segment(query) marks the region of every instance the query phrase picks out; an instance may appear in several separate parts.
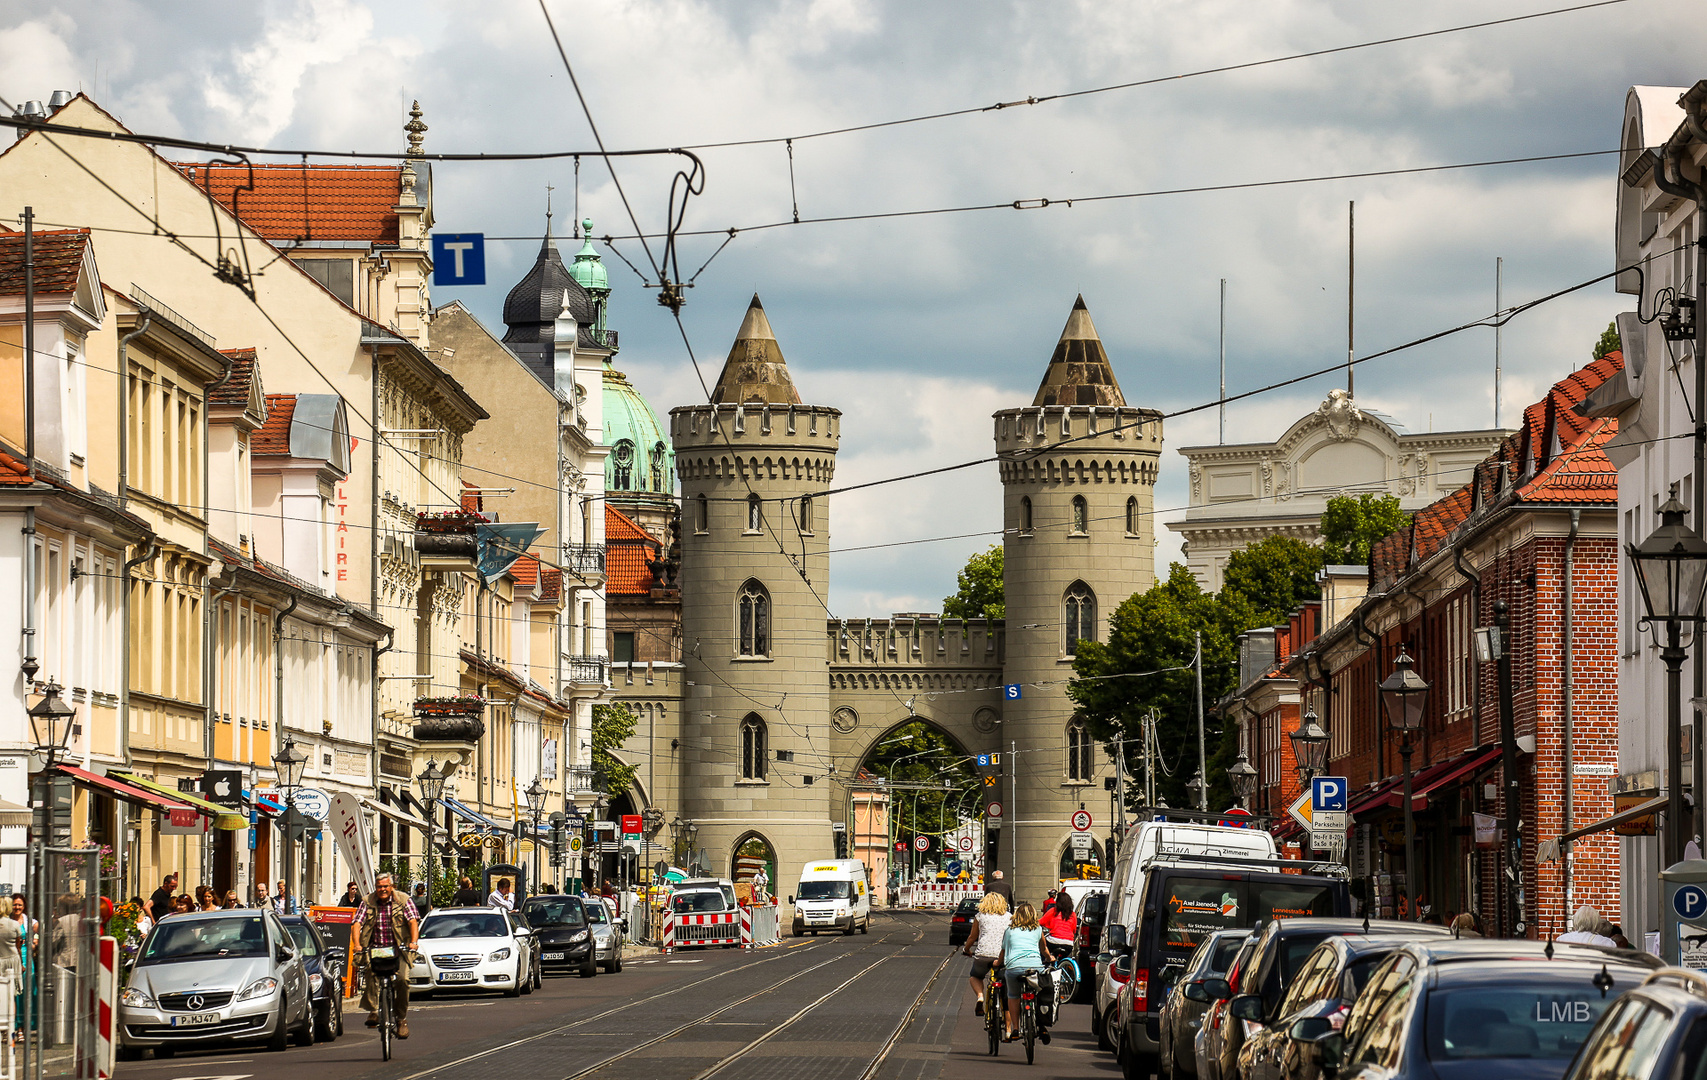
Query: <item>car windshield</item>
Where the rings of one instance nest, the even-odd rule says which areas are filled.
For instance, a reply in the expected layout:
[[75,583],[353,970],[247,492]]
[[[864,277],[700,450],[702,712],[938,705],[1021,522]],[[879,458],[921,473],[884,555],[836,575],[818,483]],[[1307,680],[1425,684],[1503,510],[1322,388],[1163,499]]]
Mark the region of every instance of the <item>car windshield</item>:
[[1348,966],[1346,974],[1349,978],[1354,997],[1361,994],[1372,973],[1389,954],[1383,953],[1356,958]]
[[510,937],[507,921],[501,913],[450,913],[430,916],[421,926],[420,935],[422,939],[469,938],[488,937]]
[[804,900],[845,899],[851,895],[851,884],[847,881],[817,880],[819,881],[801,881],[799,888],[799,898]]
[[530,926],[538,928],[563,925],[581,925],[585,920],[586,911],[580,898],[564,896],[545,900],[537,899],[526,901],[522,910]]
[[1107,906],[1108,896],[1107,892],[1094,892],[1086,895],[1077,907],[1077,913],[1080,919],[1092,919],[1099,920],[1104,918]]
[[[1572,1057],[1600,1016],[1618,995],[1605,996],[1592,985],[1589,974],[1576,969],[1571,972],[1436,989],[1427,999],[1427,1053],[1432,1061],[1511,1058],[1565,1060]],[[1635,984],[1637,976],[1622,972],[1616,981],[1626,988]]]
[[1208,973],[1220,975],[1227,972],[1245,939],[1237,936],[1229,936],[1219,940],[1215,945],[1213,955],[1208,958],[1206,969]]
[[1217,930],[1250,928],[1260,922],[1310,915],[1323,916],[1332,915],[1332,896],[1328,885],[1282,883],[1273,881],[1227,880],[1221,876],[1203,877],[1176,875],[1160,883],[1164,889],[1159,898],[1164,913],[1162,945],[1173,951],[1194,951],[1209,934]]
[[307,924],[287,923],[286,927],[301,954],[305,957],[318,955],[320,951],[317,936]]
[[262,917],[190,920],[180,916],[157,924],[147,940],[139,963],[150,963],[246,956],[265,956],[267,952],[267,935]]
[[596,901],[587,905],[586,912],[588,922],[601,925],[610,922],[608,910],[602,901]]
[[729,907],[721,890],[703,890],[688,892],[677,892],[672,897],[672,909],[678,913],[692,913],[721,912]]

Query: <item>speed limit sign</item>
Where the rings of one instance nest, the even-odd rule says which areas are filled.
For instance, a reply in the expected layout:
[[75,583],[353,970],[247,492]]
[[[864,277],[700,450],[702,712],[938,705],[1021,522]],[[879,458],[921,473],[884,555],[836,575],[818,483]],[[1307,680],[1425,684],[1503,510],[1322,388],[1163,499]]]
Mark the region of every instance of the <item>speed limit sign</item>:
[[1088,832],[1092,828],[1093,820],[1089,812],[1082,809],[1073,813],[1071,820],[1073,829],[1078,832]]
[[925,835],[920,835],[915,837],[913,844],[914,848],[920,852],[925,852],[929,850],[931,845],[930,837]]
[[962,852],[969,852],[973,850],[975,846],[973,838],[969,836],[962,836],[958,842],[958,849]]

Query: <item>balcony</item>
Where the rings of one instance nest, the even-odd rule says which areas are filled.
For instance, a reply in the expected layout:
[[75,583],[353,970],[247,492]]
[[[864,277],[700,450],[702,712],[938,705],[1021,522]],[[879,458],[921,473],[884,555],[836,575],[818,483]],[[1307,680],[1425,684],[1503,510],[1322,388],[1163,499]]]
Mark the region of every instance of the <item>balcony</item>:
[[605,657],[570,657],[567,664],[567,680],[572,689],[602,688],[606,685],[609,662]]
[[413,707],[415,718],[413,737],[420,741],[471,743],[478,741],[484,733],[484,724],[481,715],[487,702],[476,696],[417,698]]
[[589,583],[596,584],[603,579],[605,573],[606,551],[604,545],[563,545],[561,549],[562,566],[565,571]]

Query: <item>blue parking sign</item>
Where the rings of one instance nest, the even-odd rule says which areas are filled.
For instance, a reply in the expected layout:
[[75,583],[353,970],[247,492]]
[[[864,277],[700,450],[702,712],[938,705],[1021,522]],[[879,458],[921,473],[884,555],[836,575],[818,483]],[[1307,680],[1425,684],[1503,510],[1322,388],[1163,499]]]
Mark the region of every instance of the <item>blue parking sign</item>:
[[432,236],[433,285],[440,286],[483,285],[486,281],[484,263],[484,235],[479,233],[463,234],[436,234]]
[[1673,909],[1680,918],[1693,922],[1707,915],[1707,891],[1697,885],[1687,884],[1677,889],[1672,898]]
[[1324,777],[1312,778],[1312,810],[1328,812],[1345,811],[1347,808],[1348,784],[1345,777]]

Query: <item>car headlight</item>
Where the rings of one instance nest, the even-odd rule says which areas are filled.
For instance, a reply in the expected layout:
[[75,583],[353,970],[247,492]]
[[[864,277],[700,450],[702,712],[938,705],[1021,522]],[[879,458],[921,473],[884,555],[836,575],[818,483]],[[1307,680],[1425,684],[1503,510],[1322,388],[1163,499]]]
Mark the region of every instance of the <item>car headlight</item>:
[[310,975],[309,980],[310,982],[311,992],[316,994],[320,991],[323,981],[323,975],[315,973]]
[[241,1001],[250,1000],[270,995],[278,989],[278,980],[271,977],[265,977],[251,984],[238,994],[236,1000]]
[[590,935],[590,931],[584,930],[574,934],[569,938],[567,943],[572,944],[587,941]]
[[500,961],[509,958],[511,954],[511,950],[508,946],[497,950],[491,953],[488,958],[489,961]]
[[121,996],[121,1005],[138,1008],[154,1008],[156,1003],[152,997],[144,991],[136,987],[130,987],[125,990]]

